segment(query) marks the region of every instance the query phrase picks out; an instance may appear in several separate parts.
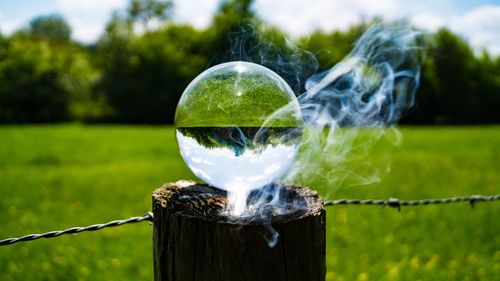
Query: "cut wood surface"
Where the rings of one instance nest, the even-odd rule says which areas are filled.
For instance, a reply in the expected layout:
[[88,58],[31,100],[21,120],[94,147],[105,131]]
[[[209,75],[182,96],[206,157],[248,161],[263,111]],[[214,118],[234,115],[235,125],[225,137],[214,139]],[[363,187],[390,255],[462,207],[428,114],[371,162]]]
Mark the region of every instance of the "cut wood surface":
[[[315,191],[295,185],[280,185],[280,199],[292,207],[285,213],[274,210],[273,205],[263,204],[269,216],[258,216],[243,218],[234,218],[225,213],[227,201],[226,192],[209,186],[188,181],[181,181],[167,184],[153,192],[154,229],[153,233],[154,261],[154,275],[156,281],[268,281],[325,281],[325,212],[322,201]],[[270,248],[269,243],[276,232],[279,236],[274,246]]]

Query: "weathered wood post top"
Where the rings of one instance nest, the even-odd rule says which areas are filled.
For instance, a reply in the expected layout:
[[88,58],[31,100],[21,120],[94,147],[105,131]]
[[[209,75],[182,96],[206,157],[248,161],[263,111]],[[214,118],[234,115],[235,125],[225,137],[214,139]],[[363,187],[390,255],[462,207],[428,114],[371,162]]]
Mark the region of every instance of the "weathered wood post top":
[[[325,213],[322,200],[315,191],[295,185],[280,185],[278,192],[280,200],[290,207],[287,211],[274,209],[271,201],[260,206],[265,209],[266,217],[256,211],[256,216],[239,218],[227,214],[227,192],[209,186],[188,181],[179,182],[166,184],[153,193],[154,228],[153,232],[154,262],[154,280],[159,281],[314,281],[324,281],[326,272],[325,259]],[[252,198],[251,194],[247,202],[251,202]]]

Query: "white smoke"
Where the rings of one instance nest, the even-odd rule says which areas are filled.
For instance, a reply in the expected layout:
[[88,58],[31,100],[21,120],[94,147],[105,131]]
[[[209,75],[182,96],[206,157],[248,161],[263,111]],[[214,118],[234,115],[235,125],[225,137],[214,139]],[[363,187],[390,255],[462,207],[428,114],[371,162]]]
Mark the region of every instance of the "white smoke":
[[380,24],[368,29],[356,43],[353,49],[346,58],[329,70],[312,76],[305,82],[305,92],[298,96],[304,122],[304,131],[302,148],[296,160],[282,180],[309,185],[319,182],[330,185],[330,191],[341,186],[367,184],[378,180],[380,170],[384,165],[372,164],[368,158],[370,150],[382,136],[386,136],[394,143],[399,143],[400,136],[394,125],[400,118],[414,103],[414,96],[419,84],[420,72],[420,62],[422,54],[421,33],[403,24],[384,25]]
[[[290,49],[285,51],[261,38],[255,39],[256,32],[243,30],[233,45],[231,57],[238,60],[255,61],[270,68],[287,80],[295,91],[304,87],[305,91],[297,96],[303,117],[303,134],[301,148],[294,162],[282,178],[283,182],[297,183],[313,188],[328,185],[326,197],[340,187],[355,185],[368,184],[378,180],[381,172],[386,166],[380,162],[374,163],[369,158],[370,152],[383,137],[393,143],[398,144],[402,138],[394,125],[414,103],[414,96],[419,84],[420,72],[420,64],[423,54],[423,39],[421,33],[402,23],[389,25],[377,24],[368,29],[355,44],[352,51],[339,63],[327,71],[310,76],[311,71],[317,69],[317,61],[311,53],[288,45]],[[307,207],[304,203],[287,201],[278,182],[250,192],[246,208],[246,219],[259,221],[267,225],[263,235],[271,247],[276,243],[279,235],[271,226],[273,216],[299,211]],[[302,83],[304,77],[309,77]],[[253,45],[256,41],[260,45]]]

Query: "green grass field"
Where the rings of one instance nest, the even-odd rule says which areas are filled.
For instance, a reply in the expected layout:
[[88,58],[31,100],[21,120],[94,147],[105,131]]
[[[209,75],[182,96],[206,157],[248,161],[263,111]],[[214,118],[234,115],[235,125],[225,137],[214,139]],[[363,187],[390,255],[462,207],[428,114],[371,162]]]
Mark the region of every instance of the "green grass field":
[[[151,209],[151,192],[164,183],[186,178],[194,178],[178,154],[172,127],[96,126],[60,125],[56,126],[5,126],[0,128],[0,239],[76,226],[83,226],[143,214]],[[441,206],[405,207],[399,213],[396,209],[368,206],[339,206],[327,207],[327,280],[500,280],[500,202],[478,203],[473,209],[466,203]],[[418,199],[479,194],[488,195],[500,193],[500,126],[482,127],[402,127],[403,143],[392,151],[391,172],[383,175],[380,182],[364,186],[339,189],[328,199],[343,198]],[[97,231],[27,242],[0,248],[0,280],[153,280],[152,247],[152,227],[145,222]],[[325,194],[326,184],[315,187]]]

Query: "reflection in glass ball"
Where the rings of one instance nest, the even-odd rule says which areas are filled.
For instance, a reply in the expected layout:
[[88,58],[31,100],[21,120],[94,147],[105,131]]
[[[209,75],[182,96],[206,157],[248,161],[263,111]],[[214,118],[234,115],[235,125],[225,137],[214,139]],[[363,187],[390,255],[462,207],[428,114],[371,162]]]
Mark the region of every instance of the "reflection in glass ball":
[[182,157],[193,173],[208,184],[229,191],[229,199],[238,201],[233,207],[235,213],[242,213],[246,198],[250,191],[270,184],[284,173],[293,161],[299,149],[302,133],[301,129],[302,121],[299,105],[293,92],[283,79],[271,70],[257,64],[239,61],[221,64],[204,71],[190,83],[184,92],[177,107],[175,118],[176,137]]

